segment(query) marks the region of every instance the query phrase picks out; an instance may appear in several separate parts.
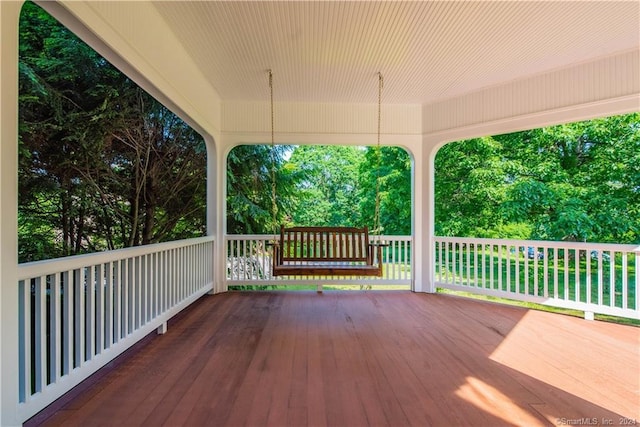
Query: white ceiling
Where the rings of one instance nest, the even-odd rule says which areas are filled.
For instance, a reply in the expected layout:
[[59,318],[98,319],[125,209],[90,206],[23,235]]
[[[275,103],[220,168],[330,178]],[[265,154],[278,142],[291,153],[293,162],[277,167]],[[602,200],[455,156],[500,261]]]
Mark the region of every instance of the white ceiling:
[[640,1],[531,1],[492,2],[314,1],[156,1],[155,6],[185,49],[224,100],[268,100],[267,69],[273,69],[276,101],[336,103],[372,103],[377,101],[377,71],[385,76],[384,102],[392,104],[426,104],[460,95],[483,88],[625,51],[640,48]]

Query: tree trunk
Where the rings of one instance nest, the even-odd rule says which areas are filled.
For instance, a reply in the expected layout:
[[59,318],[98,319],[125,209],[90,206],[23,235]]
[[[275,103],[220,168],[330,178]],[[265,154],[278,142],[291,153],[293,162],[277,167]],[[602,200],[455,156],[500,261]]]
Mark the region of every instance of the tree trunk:
[[138,183],[138,172],[136,172],[132,189],[132,193],[130,199],[130,214],[131,228],[127,244],[127,247],[137,246],[138,239],[139,209],[139,192],[137,191]]
[[78,254],[81,253],[82,247],[82,237],[83,239],[85,220],[84,222],[85,208],[83,207],[79,210],[77,226],[75,234],[75,241],[74,254]]

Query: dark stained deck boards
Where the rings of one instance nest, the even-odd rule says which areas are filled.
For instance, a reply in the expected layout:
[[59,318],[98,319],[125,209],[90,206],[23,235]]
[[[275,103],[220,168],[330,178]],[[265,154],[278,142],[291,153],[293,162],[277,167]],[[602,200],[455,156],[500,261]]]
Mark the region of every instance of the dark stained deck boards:
[[414,426],[487,425],[555,425],[562,419],[611,419],[616,426],[622,417],[640,421],[640,329],[442,295],[417,294],[409,292],[292,292],[230,293],[204,297],[172,322],[166,335],[156,337],[45,421],[44,425],[170,425],[332,425],[349,426],[372,425]]

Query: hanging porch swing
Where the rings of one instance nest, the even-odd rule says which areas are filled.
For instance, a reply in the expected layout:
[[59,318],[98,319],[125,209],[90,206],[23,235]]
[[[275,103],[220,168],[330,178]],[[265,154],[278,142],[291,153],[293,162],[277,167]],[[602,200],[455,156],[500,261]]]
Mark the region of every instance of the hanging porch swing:
[[[376,190],[373,240],[370,240],[368,227],[334,227],[302,226],[290,227],[280,226],[278,239],[272,243],[273,249],[273,257],[272,276],[351,276],[382,277],[382,248],[389,245],[381,241],[380,210],[380,134],[381,100],[383,82],[382,74],[378,73],[378,91],[377,163]],[[277,224],[277,202],[274,130],[273,81],[272,71],[269,70],[270,103],[271,109],[271,152],[272,208],[273,224]]]

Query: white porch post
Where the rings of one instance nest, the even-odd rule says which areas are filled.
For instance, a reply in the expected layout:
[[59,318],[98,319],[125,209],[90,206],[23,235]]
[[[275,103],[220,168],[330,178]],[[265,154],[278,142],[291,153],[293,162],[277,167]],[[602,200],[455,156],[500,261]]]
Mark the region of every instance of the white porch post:
[[216,145],[215,158],[211,160],[210,167],[215,167],[215,204],[209,206],[214,206],[215,212],[215,234],[214,277],[214,284],[213,293],[225,292],[228,290],[226,280],[226,246],[225,242],[226,228],[226,161],[227,147],[221,142],[222,138],[218,138]]
[[219,163],[220,153],[220,149],[217,143],[218,138],[205,137],[207,148],[207,235],[211,235],[215,237],[213,258],[211,261],[213,268],[212,285],[211,294],[222,292],[224,287],[223,282],[226,269],[226,265],[224,265],[222,254],[224,253],[224,233],[222,232],[221,219],[224,216],[220,202],[220,189],[221,176]]
[[17,209],[18,193],[17,188],[18,92],[18,24],[22,1],[1,1],[0,6],[0,33],[2,49],[0,51],[0,232],[0,425],[6,426],[19,425],[17,414],[18,402],[18,297],[17,274]]
[[425,165],[422,142],[419,140],[414,143],[407,145],[413,160],[412,169],[412,203],[413,209],[412,216],[411,233],[413,237],[412,244],[412,271],[413,273],[411,289],[415,292],[428,292],[427,284],[429,275],[427,266],[423,261],[429,248],[428,242],[425,239],[424,235],[427,224],[425,220],[427,214],[429,210],[426,204],[427,196],[426,198],[427,184],[425,178]]
[[435,143],[429,137],[423,136],[420,148],[414,151],[414,181],[413,185],[414,199],[414,258],[413,265],[415,282],[413,291],[431,293],[435,292],[434,280],[435,276],[435,267],[432,243],[434,234],[434,165],[433,160]]
[[425,291],[431,293],[436,293],[435,280],[435,256],[433,244],[435,233],[435,174],[434,161],[437,150],[437,140],[427,137],[423,137],[423,159],[424,165],[423,177],[425,184],[424,192],[426,196],[423,201],[424,205],[425,213],[424,219],[425,225],[423,232],[423,239],[424,245],[428,248],[425,252],[425,256],[422,260],[429,274],[425,278]]

